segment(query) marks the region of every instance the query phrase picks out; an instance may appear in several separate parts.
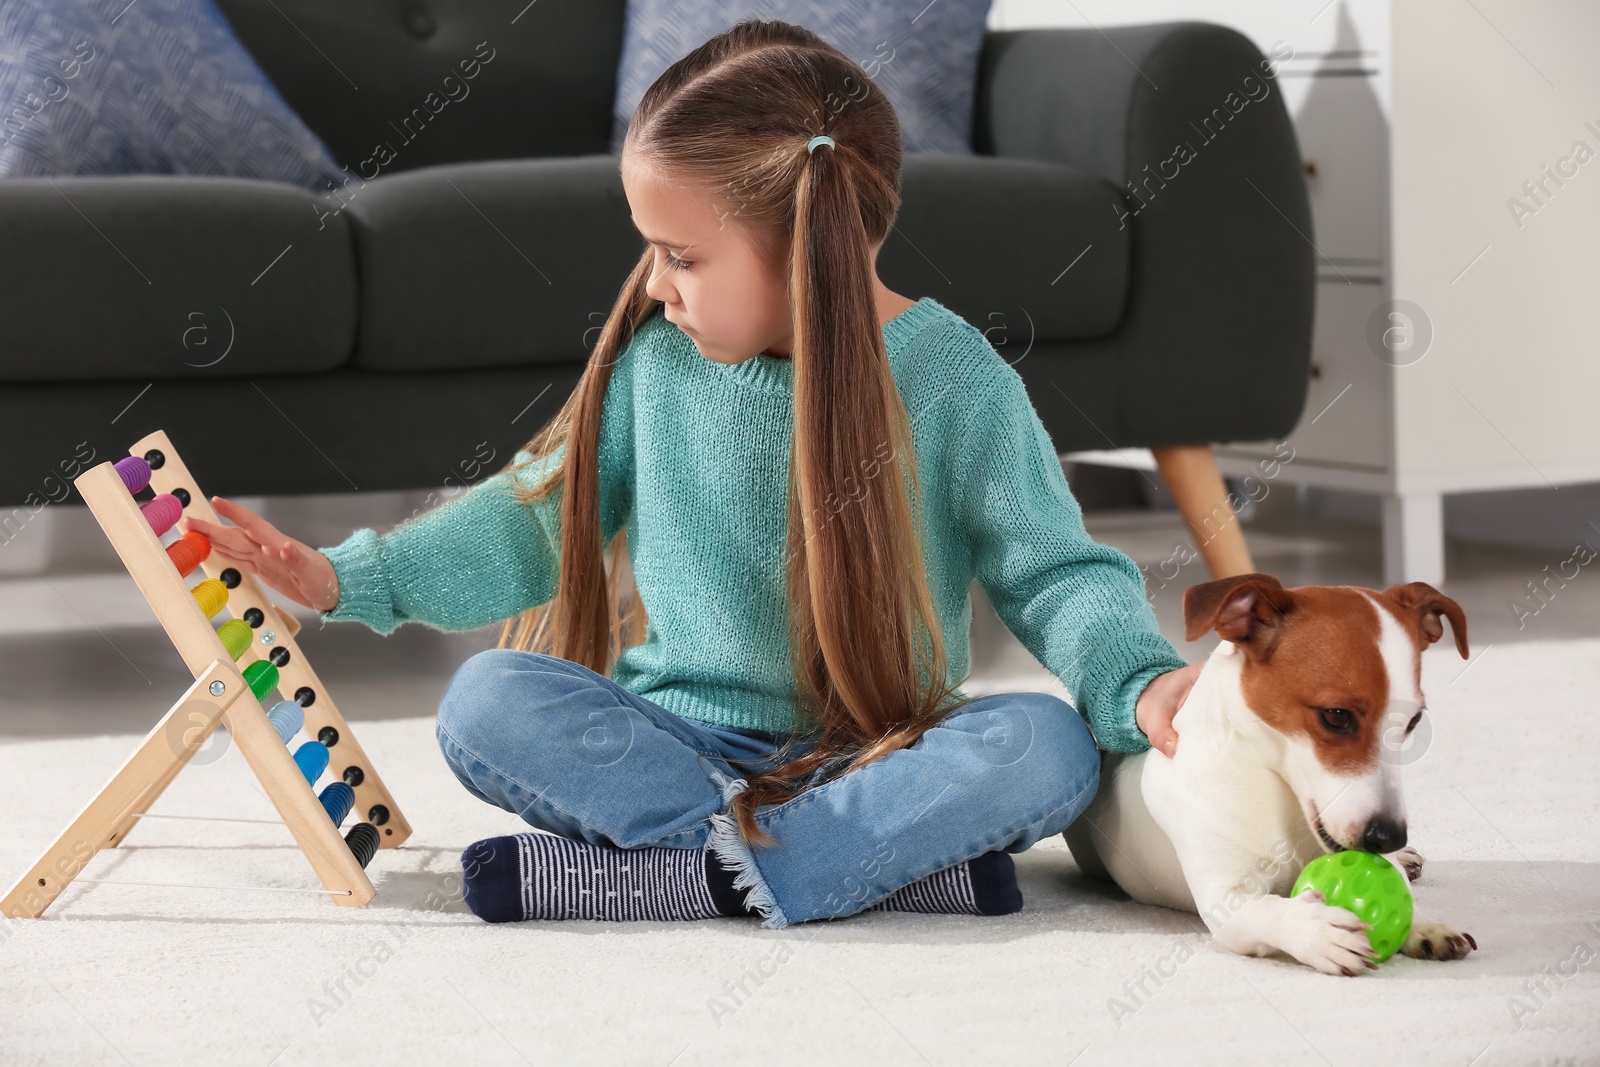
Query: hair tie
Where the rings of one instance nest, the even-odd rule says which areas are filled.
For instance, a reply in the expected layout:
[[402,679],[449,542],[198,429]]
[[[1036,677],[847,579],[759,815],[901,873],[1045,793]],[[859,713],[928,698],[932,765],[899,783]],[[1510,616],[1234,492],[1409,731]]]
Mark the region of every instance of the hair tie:
[[825,135],[818,135],[810,139],[808,146],[808,156],[812,153],[817,146],[824,144],[831,147],[836,147],[836,142],[832,137]]

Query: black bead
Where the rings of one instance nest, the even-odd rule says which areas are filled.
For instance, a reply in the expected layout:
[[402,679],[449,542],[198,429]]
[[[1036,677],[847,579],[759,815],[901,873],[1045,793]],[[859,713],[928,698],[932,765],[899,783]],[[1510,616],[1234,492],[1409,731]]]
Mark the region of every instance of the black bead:
[[244,613],[243,618],[252,629],[260,627],[264,622],[264,614],[258,607],[249,607]]
[[275,666],[281,668],[287,665],[291,658],[291,654],[288,649],[280,646],[272,649],[268,657]]
[[389,813],[386,806],[379,804],[372,807],[368,814],[369,821],[375,825],[382,825],[388,821]]
[[223,570],[219,576],[220,579],[229,590],[238,587],[242,579],[239,571],[234,568],[230,567]]
[[371,823],[362,822],[354,825],[345,837],[345,841],[360,865],[365,868],[377,851],[380,839],[377,831]]
[[191,497],[187,489],[180,487],[176,487],[170,492],[180,503],[184,508],[188,507],[191,501]]
[[143,457],[152,470],[156,470],[164,466],[165,458],[163,453],[157,449],[151,449]]
[[310,687],[302,686],[295,691],[294,698],[302,708],[309,707],[316,701],[316,695]]
[[364,780],[364,771],[358,766],[353,765],[346,768],[343,774],[342,779],[345,783],[353,788],[361,785]]
[[339,740],[339,735],[337,729],[331,726],[325,726],[318,732],[318,740],[326,747],[331,748],[338,744]]

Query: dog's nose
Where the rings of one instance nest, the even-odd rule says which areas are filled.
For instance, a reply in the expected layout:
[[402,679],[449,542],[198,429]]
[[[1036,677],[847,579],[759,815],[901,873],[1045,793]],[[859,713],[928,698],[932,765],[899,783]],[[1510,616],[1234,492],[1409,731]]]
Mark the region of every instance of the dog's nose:
[[1405,824],[1382,818],[1373,818],[1364,828],[1362,848],[1366,851],[1378,854],[1390,853],[1404,847],[1407,840],[1407,832]]

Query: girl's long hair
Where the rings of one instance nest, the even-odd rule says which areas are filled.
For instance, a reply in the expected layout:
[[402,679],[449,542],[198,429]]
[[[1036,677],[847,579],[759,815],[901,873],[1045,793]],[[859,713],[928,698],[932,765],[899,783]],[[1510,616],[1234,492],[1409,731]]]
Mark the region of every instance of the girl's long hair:
[[[793,442],[789,469],[785,555],[791,663],[796,683],[795,731],[788,739],[817,738],[809,753],[792,759],[787,742],[773,768],[751,776],[730,803],[742,837],[752,843],[774,843],[755,821],[756,807],[795,797],[820,768],[827,781],[910,745],[965,701],[948,680],[942,629],[923,566],[922,517],[910,423],[890,369],[876,307],[871,249],[885,238],[900,206],[901,132],[893,106],[860,66],[812,32],[780,21],[749,18],[677,60],[644,94],[632,118],[624,148],[665,180],[706,195],[787,278],[793,321]],[[536,463],[567,447],[538,486],[516,485],[519,499],[533,503],[561,487],[559,587],[554,600],[506,622],[499,646],[545,651],[608,675],[618,654],[644,637],[644,606],[633,589],[623,530],[604,559],[598,493],[598,443],[603,402],[615,363],[640,325],[662,305],[646,295],[655,253],[647,248],[618,296],[572,397],[525,447]],[[838,142],[808,154],[807,142],[825,132]]]

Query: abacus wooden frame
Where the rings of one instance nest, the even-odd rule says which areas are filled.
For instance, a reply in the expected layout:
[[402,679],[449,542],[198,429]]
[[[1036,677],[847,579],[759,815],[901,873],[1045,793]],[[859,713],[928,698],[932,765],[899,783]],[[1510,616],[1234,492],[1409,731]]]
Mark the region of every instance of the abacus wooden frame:
[[[254,607],[265,617],[236,664],[110,461],[85,471],[74,483],[196,680],[113,776],[0,901],[0,915],[39,918],[100,850],[121,845],[137,818],[153,804],[222,721],[332,900],[342,906],[363,906],[376,894],[372,884],[240,673],[250,661],[267,658],[273,648],[287,648],[290,657],[279,669],[279,689],[287,695],[309,686],[315,698],[303,711],[306,736],[316,739],[327,726],[338,732],[329,763],[337,780],[354,767],[360,770],[354,811],[374,817],[381,849],[397,847],[411,835],[410,826],[295,640],[299,622],[273,605],[253,576],[242,572],[226,604],[235,619]],[[133,444],[129,454],[142,457],[154,448],[165,458],[149,482],[158,494],[184,488],[191,498],[183,514],[222,524],[165,433],[158,431]],[[217,577],[229,566],[214,553],[200,564],[207,577]]]

